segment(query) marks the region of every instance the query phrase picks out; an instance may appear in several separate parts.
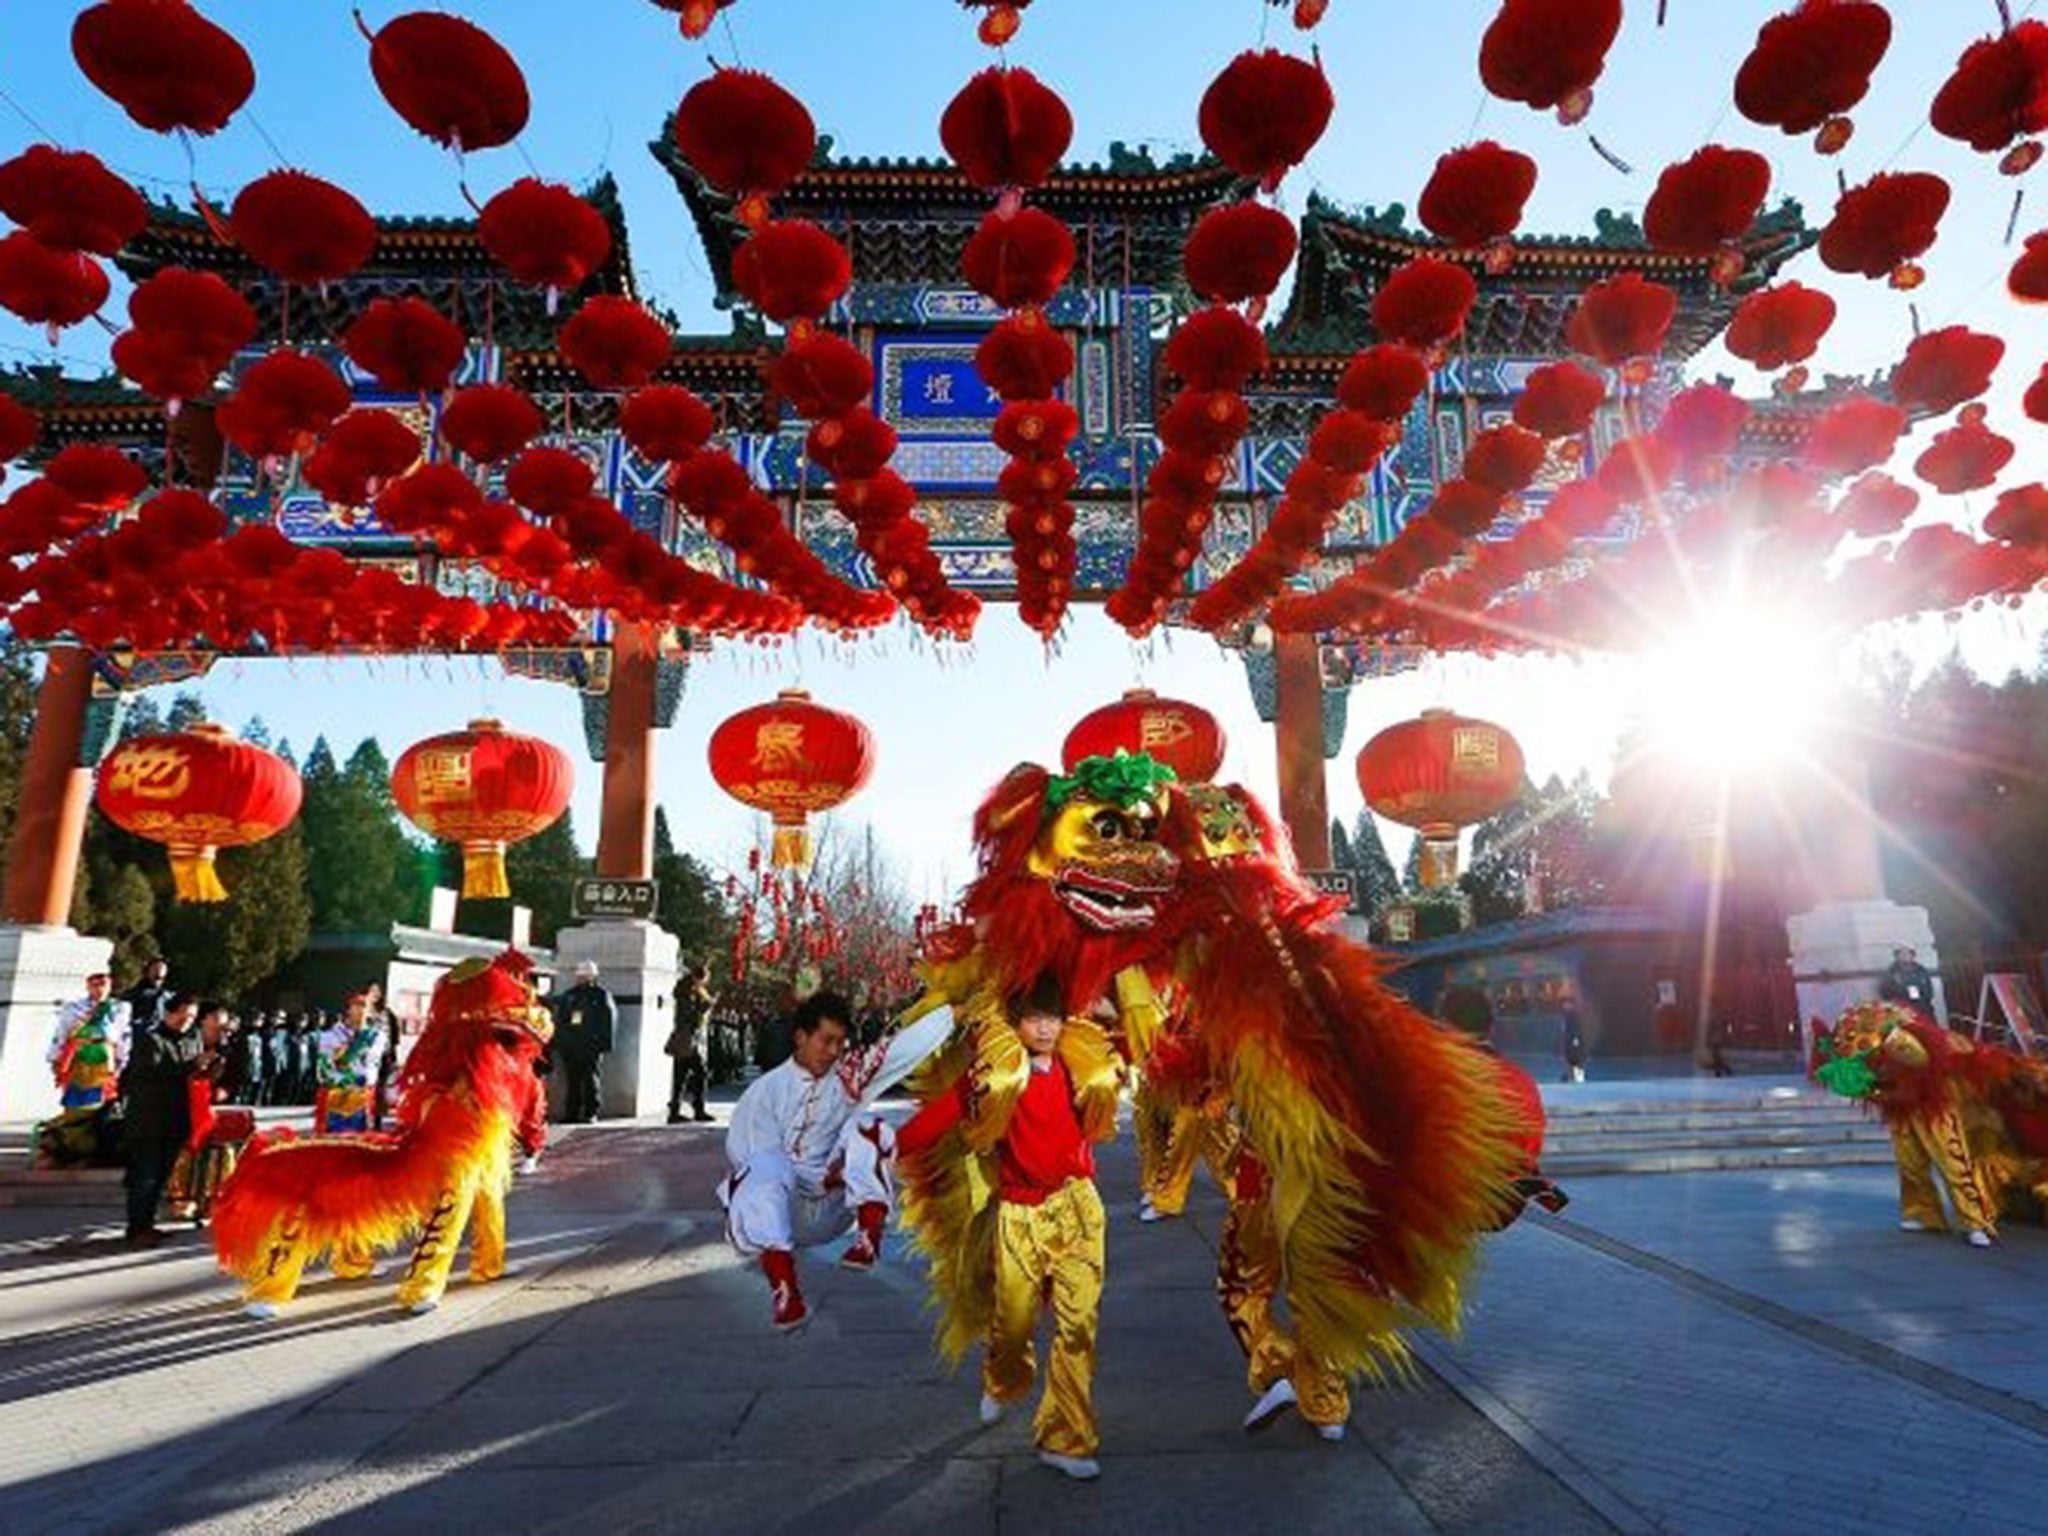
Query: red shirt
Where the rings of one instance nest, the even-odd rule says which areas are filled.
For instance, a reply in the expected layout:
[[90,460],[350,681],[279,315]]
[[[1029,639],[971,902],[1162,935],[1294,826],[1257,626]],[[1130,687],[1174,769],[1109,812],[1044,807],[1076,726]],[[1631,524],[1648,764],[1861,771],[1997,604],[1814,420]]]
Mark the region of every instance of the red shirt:
[[[1054,1057],[1042,1070],[1034,1066],[997,1146],[1000,1167],[999,1194],[1003,1202],[1038,1205],[1073,1178],[1092,1178],[1094,1167],[1091,1147],[1083,1136],[1074,1103],[1070,1077],[1063,1063]],[[963,1081],[958,1091],[926,1105],[898,1133],[900,1151],[914,1154],[928,1148],[965,1115],[967,1086]]]

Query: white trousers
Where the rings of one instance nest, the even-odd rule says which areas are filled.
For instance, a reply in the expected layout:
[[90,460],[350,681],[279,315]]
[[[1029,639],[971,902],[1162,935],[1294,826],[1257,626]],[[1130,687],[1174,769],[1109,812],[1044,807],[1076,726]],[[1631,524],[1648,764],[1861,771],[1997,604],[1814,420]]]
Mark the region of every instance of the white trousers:
[[841,1135],[835,1155],[843,1168],[843,1183],[828,1189],[822,1185],[822,1171],[799,1168],[780,1148],[760,1151],[718,1186],[718,1195],[727,1212],[727,1236],[739,1253],[747,1257],[826,1242],[849,1231],[860,1206],[873,1202],[893,1210],[893,1163],[895,1131],[874,1114],[851,1118]]

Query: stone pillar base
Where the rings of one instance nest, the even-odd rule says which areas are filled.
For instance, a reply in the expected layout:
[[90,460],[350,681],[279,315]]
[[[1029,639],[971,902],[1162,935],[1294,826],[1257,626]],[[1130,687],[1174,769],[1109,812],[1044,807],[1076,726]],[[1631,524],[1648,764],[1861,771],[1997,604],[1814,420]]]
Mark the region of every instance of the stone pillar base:
[[85,976],[108,969],[113,946],[110,940],[82,935],[67,926],[0,926],[0,1121],[40,1120],[55,1114],[60,1106],[47,1061],[59,1004],[85,996]]
[[1787,920],[1792,966],[1801,1017],[1801,1037],[1810,1059],[1812,1021],[1816,1018],[1831,1024],[1848,1006],[1877,998],[1879,982],[1898,947],[1910,946],[1934,977],[1935,1016],[1945,1023],[1947,1012],[1932,931],[1926,910],[1881,900],[1829,902]]
[[587,959],[599,965],[599,981],[610,991],[617,1006],[614,1047],[605,1062],[600,1085],[600,1115],[606,1118],[629,1118],[665,1110],[670,1078],[670,1058],[663,1052],[673,1021],[673,990],[678,977],[679,941],[667,931],[642,919],[609,919],[559,930],[555,943],[557,993],[573,984],[576,966]]

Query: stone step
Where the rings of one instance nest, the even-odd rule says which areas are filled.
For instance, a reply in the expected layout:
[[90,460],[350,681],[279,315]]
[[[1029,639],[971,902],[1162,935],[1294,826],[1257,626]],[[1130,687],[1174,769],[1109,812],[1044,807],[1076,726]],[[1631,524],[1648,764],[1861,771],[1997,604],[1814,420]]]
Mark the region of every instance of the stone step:
[[47,1207],[118,1207],[124,1202],[123,1173],[121,1169],[30,1169],[12,1161],[0,1171],[0,1208]]
[[1857,1143],[1772,1147],[1724,1148],[1703,1147],[1657,1152],[1609,1152],[1553,1157],[1547,1150],[1543,1160],[1543,1173],[1570,1189],[1571,1181],[1600,1175],[1684,1173],[1763,1168],[1816,1168],[1889,1165],[1893,1158],[1888,1141],[1881,1146]]
[[1826,1093],[1763,1093],[1728,1096],[1619,1099],[1590,1095],[1582,1096],[1561,1088],[1545,1096],[1545,1113],[1553,1119],[1596,1118],[1619,1118],[1681,1114],[1719,1115],[1732,1114],[1821,1112],[1858,1113],[1857,1106],[1845,1099]]
[[1721,1113],[1690,1111],[1662,1114],[1546,1116],[1552,1134],[1664,1134],[1683,1133],[1726,1134],[1748,1129],[1790,1126],[1832,1127],[1841,1125],[1878,1124],[1875,1120],[1852,1109],[1845,1112],[1822,1106],[1775,1111],[1747,1110]]
[[1714,1136],[1682,1133],[1605,1135],[1582,1133],[1569,1136],[1545,1135],[1545,1155],[1588,1155],[1607,1152],[1655,1152],[1698,1149],[1705,1150],[1812,1145],[1849,1145],[1890,1146],[1889,1138],[1883,1127],[1851,1125],[1764,1127],[1733,1130]]

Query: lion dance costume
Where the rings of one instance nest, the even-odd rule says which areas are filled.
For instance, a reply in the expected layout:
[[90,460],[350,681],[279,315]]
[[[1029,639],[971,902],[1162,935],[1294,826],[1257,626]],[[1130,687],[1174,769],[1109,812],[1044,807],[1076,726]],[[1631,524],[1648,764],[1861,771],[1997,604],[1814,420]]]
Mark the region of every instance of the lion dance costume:
[[2008,1050],[1959,1036],[1900,1003],[1871,1002],[1849,1008],[1832,1028],[1816,1029],[1816,1078],[1836,1093],[1864,1102],[1883,1118],[1891,1137],[1899,1174],[1901,1228],[1910,1231],[1948,1231],[1940,1186],[1945,1186],[1956,1224],[1975,1247],[1992,1244],[2000,1215],[2022,1216],[2048,1209],[2048,1068]]
[[[1455,1331],[1478,1238],[1512,1220],[1534,1182],[1541,1108],[1513,1067],[1416,1011],[1381,984],[1376,960],[1332,926],[1333,905],[1303,883],[1277,829],[1243,790],[1181,785],[1148,756],[1086,759],[1062,778],[1030,765],[1012,771],[975,817],[979,874],[962,901],[965,917],[926,972],[931,993],[969,1020],[1049,967],[1066,979],[1071,1013],[1113,991],[1126,1056],[1147,1063],[1164,1038],[1183,1061],[1157,1078],[1185,1080],[1204,1109],[1204,1139],[1232,1201],[1232,1234],[1218,1270],[1225,1315],[1248,1356],[1249,1386],[1258,1394],[1284,1379],[1311,1421],[1341,1433],[1348,1376],[1408,1369],[1403,1330],[1422,1324]],[[979,1271],[969,1175],[920,1165],[906,1170],[904,1218],[931,1259],[943,1350],[957,1356],[980,1318],[967,1287]],[[919,1088],[936,1093],[967,1066],[963,1048],[941,1056]],[[1271,1314],[1274,1298],[1284,1296],[1291,1334]]]
[[305,1266],[329,1254],[344,1277],[369,1273],[369,1254],[417,1234],[417,1244],[398,1291],[397,1303],[417,1313],[434,1309],[445,1290],[464,1231],[470,1228],[472,1281],[499,1278],[505,1268],[505,1200],[514,1135],[531,1144],[541,1106],[532,1064],[552,1035],[551,1017],[534,994],[527,959],[510,950],[490,962],[468,961],[444,977],[434,992],[429,1021],[399,1077],[401,1104],[394,1134],[257,1138],[219,1194],[213,1210],[215,1247],[222,1267],[242,1281],[250,1314],[267,1317],[294,1296]]

